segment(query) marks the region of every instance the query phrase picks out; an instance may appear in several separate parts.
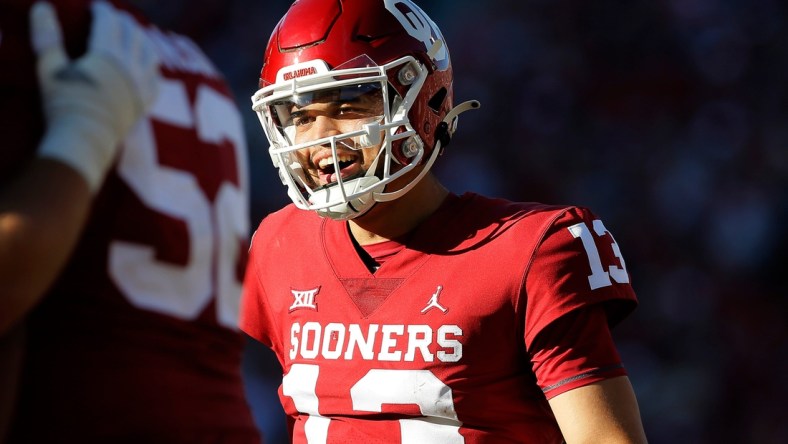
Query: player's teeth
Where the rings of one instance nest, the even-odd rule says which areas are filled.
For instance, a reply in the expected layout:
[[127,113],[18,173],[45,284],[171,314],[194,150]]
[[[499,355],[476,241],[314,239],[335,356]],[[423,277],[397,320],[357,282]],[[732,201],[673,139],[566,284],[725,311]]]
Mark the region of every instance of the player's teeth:
[[[333,159],[333,157],[329,157],[323,159],[318,162],[318,167],[322,169],[326,168],[327,166],[332,165],[334,164]],[[341,162],[347,162],[352,160],[352,157],[348,156],[339,156],[338,159]]]

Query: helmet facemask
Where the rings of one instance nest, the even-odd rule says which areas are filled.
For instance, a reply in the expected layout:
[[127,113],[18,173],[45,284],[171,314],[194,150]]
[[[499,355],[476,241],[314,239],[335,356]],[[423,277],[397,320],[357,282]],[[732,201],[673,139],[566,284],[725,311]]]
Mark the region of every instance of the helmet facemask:
[[[269,152],[291,199],[298,208],[316,211],[322,216],[340,220],[353,218],[364,214],[377,202],[392,200],[407,192],[422,176],[416,178],[395,190],[384,191],[387,185],[403,176],[424,161],[425,145],[410,123],[408,115],[427,76],[427,70],[410,55],[378,67],[368,56],[360,56],[332,70],[322,60],[314,60],[280,69],[274,84],[264,85],[252,98],[253,105],[270,143]],[[311,128],[323,114],[338,123],[327,131]],[[403,96],[391,85],[392,81],[402,86]],[[307,156],[308,152],[314,153],[312,159]]]

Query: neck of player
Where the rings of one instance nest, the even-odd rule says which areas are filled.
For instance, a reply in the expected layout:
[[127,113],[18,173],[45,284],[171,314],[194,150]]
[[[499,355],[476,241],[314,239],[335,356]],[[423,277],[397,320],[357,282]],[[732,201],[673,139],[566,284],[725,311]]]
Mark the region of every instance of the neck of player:
[[[401,197],[392,201],[378,203],[367,213],[362,216],[348,221],[351,233],[360,245],[368,245],[394,239],[400,238],[414,229],[437,210],[450,192],[444,187],[432,173],[428,173],[415,187]],[[398,183],[394,182],[390,186],[396,187]]]

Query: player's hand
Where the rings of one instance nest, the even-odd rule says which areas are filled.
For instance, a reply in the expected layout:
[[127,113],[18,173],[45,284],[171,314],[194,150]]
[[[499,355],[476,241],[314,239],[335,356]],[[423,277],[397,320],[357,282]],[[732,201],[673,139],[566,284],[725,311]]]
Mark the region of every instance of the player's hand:
[[37,69],[47,126],[47,131],[39,149],[39,156],[57,159],[69,165],[82,174],[93,192],[100,186],[107,171],[115,159],[121,141],[150,106],[157,93],[159,74],[155,45],[142,28],[129,14],[118,10],[105,1],[92,3],[92,25],[86,53],[78,59],[71,60],[65,52],[61,28],[54,8],[49,2],[38,2],[30,10],[31,43],[37,56]]

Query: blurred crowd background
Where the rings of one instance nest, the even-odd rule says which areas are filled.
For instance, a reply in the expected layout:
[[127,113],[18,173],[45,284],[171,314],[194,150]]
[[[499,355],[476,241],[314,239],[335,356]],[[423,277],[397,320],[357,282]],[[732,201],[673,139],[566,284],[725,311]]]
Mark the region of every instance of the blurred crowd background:
[[[640,300],[639,310],[613,331],[637,394],[650,443],[788,443],[788,313],[787,304],[788,194],[788,5],[778,0],[593,0],[417,0],[442,30],[451,52],[455,74],[455,101],[480,99],[482,109],[462,115],[457,136],[437,165],[437,173],[454,192],[471,191],[518,200],[591,206],[617,238]],[[195,38],[229,80],[246,115],[252,180],[252,227],[267,213],[289,202],[266,153],[267,143],[248,99],[256,89],[263,51],[272,30],[291,0],[171,0],[166,2],[142,1],[155,19]],[[266,350],[252,348],[246,364],[253,409],[271,444],[282,442],[281,410],[273,395],[281,375]]]

